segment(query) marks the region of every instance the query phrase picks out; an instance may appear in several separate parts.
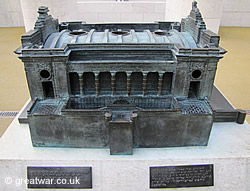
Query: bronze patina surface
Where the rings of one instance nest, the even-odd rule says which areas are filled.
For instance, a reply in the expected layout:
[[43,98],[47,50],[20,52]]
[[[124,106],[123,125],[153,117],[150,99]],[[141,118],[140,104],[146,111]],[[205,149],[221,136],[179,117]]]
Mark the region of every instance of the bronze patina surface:
[[[211,97],[218,62],[226,51],[219,46],[220,36],[208,30],[195,1],[189,16],[180,22],[159,22],[148,24],[87,24],[83,22],[64,22],[60,24],[48,14],[48,7],[40,7],[38,11],[39,15],[34,30],[30,31],[22,36],[22,47],[16,50],[24,64],[31,97],[33,104],[28,114],[28,118],[33,146],[78,147],[92,148],[109,147],[111,154],[133,154],[133,147],[166,147],[189,146],[205,146],[208,142],[214,118],[217,114],[217,122],[225,119],[214,112],[209,101]],[[231,111],[229,116],[226,112],[227,121],[233,121],[242,122],[240,112]]]

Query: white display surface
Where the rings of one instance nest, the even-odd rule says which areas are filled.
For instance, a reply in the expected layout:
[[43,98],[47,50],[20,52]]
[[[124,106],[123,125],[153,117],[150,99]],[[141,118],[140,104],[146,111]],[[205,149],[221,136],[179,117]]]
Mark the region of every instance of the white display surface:
[[134,155],[111,156],[108,149],[90,149],[68,148],[50,148],[32,147],[28,124],[19,124],[17,116],[4,134],[0,139],[0,190],[27,190],[27,185],[21,181],[27,178],[27,166],[92,166],[92,175],[93,191],[125,191],[164,190],[162,189],[149,189],[149,167],[156,166],[186,165],[209,164],[214,164],[214,186],[210,187],[177,188],[168,190],[200,190],[204,191],[208,190],[225,191],[250,191],[250,126],[247,122],[243,125],[232,123],[215,123],[213,126],[208,146],[168,148],[161,148],[157,149],[153,148],[142,149],[144,148],[134,149]]

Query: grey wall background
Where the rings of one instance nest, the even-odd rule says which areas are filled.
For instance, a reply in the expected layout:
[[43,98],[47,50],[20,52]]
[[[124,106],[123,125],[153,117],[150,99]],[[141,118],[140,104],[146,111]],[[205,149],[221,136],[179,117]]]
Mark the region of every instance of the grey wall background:
[[24,21],[21,7],[21,3],[20,0],[0,0],[0,27],[7,27],[20,26],[24,26]]
[[[4,27],[25,26],[26,30],[30,30],[32,28],[37,17],[37,8],[41,5],[49,6],[50,13],[61,21],[80,20],[84,20],[90,23],[95,22],[152,22],[158,20],[179,20],[191,10],[191,0],[131,0],[124,2],[116,2],[116,0],[0,0],[0,27]],[[209,28],[217,33],[219,26],[243,26],[250,27],[250,0],[237,0],[239,1],[231,0],[197,0],[206,22]]]
[[224,0],[223,7],[223,9],[221,21],[221,26],[245,26],[249,27],[250,25],[250,0]]

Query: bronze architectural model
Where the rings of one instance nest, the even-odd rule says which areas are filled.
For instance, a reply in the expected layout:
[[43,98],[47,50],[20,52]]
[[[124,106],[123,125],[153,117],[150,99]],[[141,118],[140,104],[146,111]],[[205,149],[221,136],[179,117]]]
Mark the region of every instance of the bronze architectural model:
[[[220,39],[218,35],[208,30],[195,1],[189,16],[180,22],[160,22],[148,24],[87,24],[83,22],[64,22],[60,24],[48,14],[48,7],[40,7],[38,11],[39,16],[35,24],[35,28],[22,36],[22,47],[16,50],[24,64],[31,97],[33,104],[28,114],[28,118],[32,141],[34,146],[76,147],[93,148],[110,147],[111,154],[132,154],[134,147],[166,147],[189,146],[203,146],[207,145],[216,113],[210,105],[210,101],[218,62],[226,51],[219,46]],[[235,111],[234,115],[236,120],[240,113]]]

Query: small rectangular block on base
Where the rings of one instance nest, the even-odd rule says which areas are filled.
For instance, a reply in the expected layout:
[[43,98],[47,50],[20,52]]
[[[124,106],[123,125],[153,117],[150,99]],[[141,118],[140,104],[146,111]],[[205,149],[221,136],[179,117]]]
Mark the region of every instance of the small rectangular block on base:
[[[133,153],[133,125],[131,120],[130,122],[130,112],[121,112],[123,113],[117,112],[113,112],[113,119],[109,122],[109,126],[110,146],[110,154],[113,155],[132,155]],[[120,115],[125,115],[123,118],[127,116],[128,114],[128,119],[120,119],[118,116]]]

